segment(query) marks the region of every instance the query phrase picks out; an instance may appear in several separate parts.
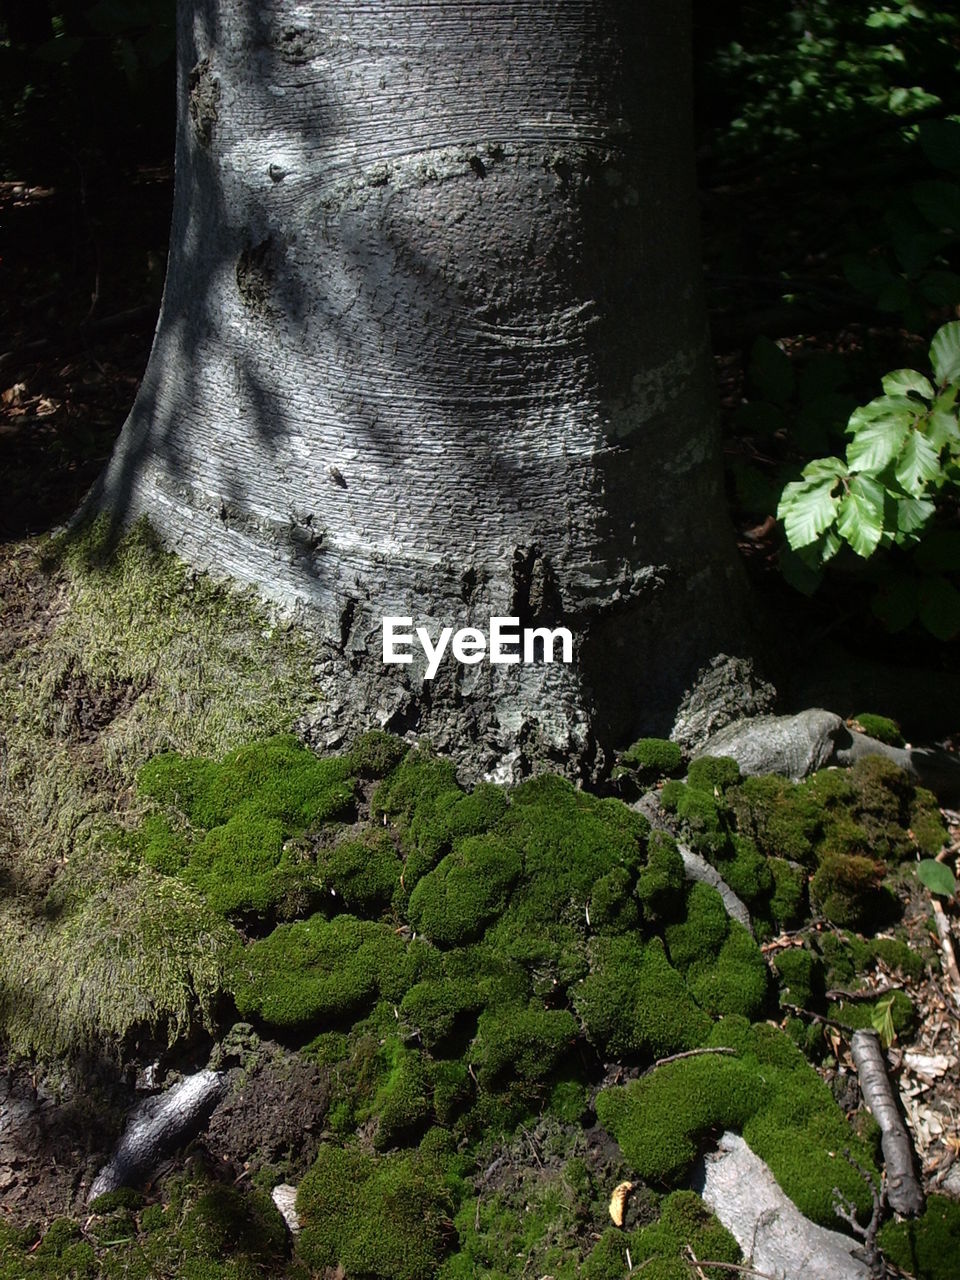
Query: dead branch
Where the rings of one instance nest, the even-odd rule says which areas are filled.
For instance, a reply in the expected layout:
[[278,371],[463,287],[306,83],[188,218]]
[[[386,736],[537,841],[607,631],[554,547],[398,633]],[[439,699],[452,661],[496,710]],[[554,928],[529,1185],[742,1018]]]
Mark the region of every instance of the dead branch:
[[834,1212],[850,1226],[853,1232],[863,1240],[864,1259],[870,1269],[871,1280],[883,1280],[887,1274],[886,1265],[877,1244],[877,1237],[887,1202],[887,1184],[882,1181],[879,1190],[870,1171],[864,1168],[854,1159],[849,1150],[844,1150],[843,1156],[865,1181],[871,1193],[872,1205],[871,1217],[866,1227],[861,1226],[856,1217],[854,1204],[835,1187],[833,1188],[834,1202]]
[[921,1214],[924,1204],[923,1193],[915,1172],[915,1160],[912,1142],[888,1075],[886,1062],[878,1035],[871,1028],[854,1031],[851,1043],[851,1050],[863,1098],[881,1129],[881,1142],[887,1176],[886,1197],[889,1204],[899,1214],[910,1217]]
[[660,1066],[676,1061],[706,1054],[737,1055],[737,1050],[727,1046],[706,1046],[676,1053],[656,1060],[643,1074],[648,1074]]
[[757,1278],[757,1280],[779,1280],[779,1278],[768,1273],[762,1272],[744,1264],[736,1264],[712,1260],[696,1259],[690,1245],[685,1246],[691,1260],[698,1268],[715,1268]]
[[951,935],[950,924],[942,905],[936,897],[931,896],[934,917],[942,949],[944,970],[946,976],[950,982],[955,1003],[960,1003],[960,976]]

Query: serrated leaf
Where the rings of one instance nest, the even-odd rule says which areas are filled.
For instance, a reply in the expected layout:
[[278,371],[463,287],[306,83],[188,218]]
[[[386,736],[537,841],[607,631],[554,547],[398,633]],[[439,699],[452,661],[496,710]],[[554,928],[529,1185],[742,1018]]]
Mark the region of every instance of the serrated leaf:
[[868,558],[876,548],[883,534],[883,514],[885,491],[881,485],[867,475],[857,475],[851,480],[848,491],[841,501],[837,511],[837,527],[840,534],[861,558]]
[[843,460],[836,457],[831,456],[813,460],[805,466],[802,472],[804,479],[810,480],[831,478],[838,479],[844,478],[847,473],[847,467]]
[[928,498],[909,497],[897,499],[897,527],[900,532],[907,534],[914,533],[930,520],[935,511],[935,506],[932,500]]
[[951,170],[960,170],[960,124],[947,120],[932,120],[923,122],[919,125],[918,132],[921,146],[928,160],[936,167]]
[[900,454],[911,430],[912,415],[900,413],[889,417],[866,422],[859,426],[847,447],[847,461],[850,471],[879,473]]
[[960,277],[957,273],[945,270],[931,270],[923,274],[918,281],[918,289],[923,298],[936,306],[953,306],[960,303]]
[[789,483],[784,489],[777,511],[777,516],[783,523],[789,544],[795,550],[809,545],[833,523],[839,498],[831,492],[838,484],[837,478],[831,475],[824,479],[798,481]]
[[951,321],[941,327],[933,338],[930,349],[930,362],[939,385],[960,380],[960,321]]
[[930,224],[938,229],[947,229],[960,230],[960,184],[939,180],[916,182],[912,187],[910,193],[913,202]]
[[762,336],[756,340],[752,349],[748,369],[748,377],[764,398],[781,405],[789,400],[795,388],[795,374],[789,358],[781,348],[770,339]]
[[941,640],[950,640],[960,632],[960,594],[946,578],[938,575],[921,582],[918,593],[918,612],[921,623],[932,635]]
[[898,414],[905,415],[904,421],[911,420],[920,410],[921,406],[915,401],[904,395],[897,394],[877,397],[866,404],[858,407],[852,412],[846,429],[847,434],[852,434],[866,423],[893,418]]
[[947,865],[928,858],[918,861],[916,869],[917,877],[932,893],[945,896],[952,896],[956,891],[956,880],[954,874]]
[[927,483],[940,475],[939,452],[920,430],[910,430],[904,447],[898,458],[895,474],[903,489],[913,496],[920,497]]
[[932,400],[935,394],[935,389],[926,377],[914,370],[902,369],[891,372],[882,378],[883,389],[887,396],[905,395],[910,392],[915,392],[926,400]]
[[779,562],[780,569],[786,581],[795,589],[808,596],[813,594],[822,582],[823,574],[817,568],[811,567],[797,551],[787,547],[780,553]]

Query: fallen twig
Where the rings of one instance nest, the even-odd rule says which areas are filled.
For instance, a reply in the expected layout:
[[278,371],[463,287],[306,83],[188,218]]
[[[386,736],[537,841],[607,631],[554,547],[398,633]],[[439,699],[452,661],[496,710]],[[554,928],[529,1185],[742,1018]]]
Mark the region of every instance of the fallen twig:
[[647,1074],[661,1066],[676,1061],[706,1054],[737,1055],[737,1050],[727,1046],[706,1046],[676,1053],[656,1060],[643,1074]]
[[955,1003],[960,1003],[960,972],[958,968],[950,930],[950,924],[942,905],[936,897],[931,897],[935,922],[943,954],[944,972],[952,987],[952,993]]
[[864,1258],[870,1270],[871,1280],[883,1280],[887,1273],[885,1263],[877,1244],[877,1236],[887,1201],[887,1183],[883,1182],[878,1189],[870,1171],[862,1167],[852,1156],[848,1149],[842,1153],[847,1161],[865,1181],[871,1193],[872,1205],[871,1217],[866,1227],[861,1226],[856,1217],[854,1204],[835,1187],[833,1188],[834,1202],[834,1212],[850,1226],[852,1231],[863,1240],[863,1250]]
[[701,1268],[715,1268],[733,1272],[739,1274],[755,1277],[759,1280],[779,1280],[779,1278],[766,1272],[762,1272],[744,1264],[737,1264],[712,1260],[696,1259],[691,1246],[687,1245],[686,1249],[695,1265]]
[[897,1213],[910,1217],[918,1215],[924,1207],[923,1192],[916,1176],[913,1145],[888,1075],[886,1062],[878,1035],[871,1028],[854,1031],[851,1043],[851,1050],[863,1098],[881,1129],[881,1142],[887,1176],[886,1197],[889,1204]]

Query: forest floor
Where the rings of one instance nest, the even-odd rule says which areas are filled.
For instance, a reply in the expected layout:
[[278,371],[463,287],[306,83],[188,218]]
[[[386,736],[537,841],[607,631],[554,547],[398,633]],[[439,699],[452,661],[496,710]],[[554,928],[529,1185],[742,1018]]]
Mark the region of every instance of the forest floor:
[[[0,510],[0,660],[43,645],[62,614],[64,579],[35,556],[36,540],[66,521],[108,457],[146,364],[158,307],[171,195],[171,173],[150,169],[116,192],[86,199],[12,182],[0,184],[0,219],[9,233],[0,267],[0,437],[3,500]],[[82,1209],[82,1193],[118,1135],[110,1105],[130,1100],[132,1080],[112,1081],[103,1063],[91,1070],[104,1091],[96,1107],[51,1076],[34,1076],[25,1064],[0,1061],[0,1210],[4,1221],[23,1224]],[[941,971],[926,892],[901,886],[903,915],[899,923],[914,950],[930,959],[917,978],[876,965],[856,993],[858,999],[903,989],[918,1012],[914,1031],[897,1039],[889,1053],[926,1188],[960,1197],[960,994]],[[206,1137],[206,1154],[238,1183],[283,1154],[300,1151],[296,1164],[305,1172],[322,1136],[330,1085],[327,1071],[268,1041],[258,1057],[250,1106],[221,1106]],[[93,788],[108,775],[98,756],[103,735],[144,692],[134,685],[92,689],[65,683],[60,690],[72,727],[64,739],[69,760]],[[739,512],[738,540],[756,586],[779,607],[789,592],[774,570],[779,539],[775,526]],[[533,1132],[491,1155],[492,1188],[525,1194],[535,1165],[544,1173],[543,1134]],[[816,1013],[830,1047],[819,1070],[847,1111],[859,1104],[846,1033]],[[746,354],[735,346],[717,356],[722,404],[731,413],[743,393]],[[585,1155],[608,1180],[620,1169],[608,1137],[599,1129],[587,1134]],[[944,809],[952,860],[960,849],[960,813]],[[796,944],[797,938],[784,933],[763,944],[768,958]],[[829,341],[858,342],[855,329]],[[957,934],[956,900],[950,909]]]

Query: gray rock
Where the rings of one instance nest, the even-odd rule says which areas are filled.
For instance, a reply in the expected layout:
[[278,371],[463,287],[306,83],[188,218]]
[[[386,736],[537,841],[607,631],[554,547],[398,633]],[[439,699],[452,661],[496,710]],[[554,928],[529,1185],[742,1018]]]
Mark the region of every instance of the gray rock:
[[793,715],[765,715],[741,719],[714,732],[698,747],[697,755],[728,756],[736,760],[744,776],[776,773],[797,780],[830,765],[849,766],[865,756],[879,754],[901,767],[919,783],[935,792],[941,800],[950,803],[960,796],[960,758],[945,751],[926,748],[898,748],[850,729],[840,716],[820,708],[812,708]]
[[692,1185],[723,1224],[735,1236],[751,1268],[777,1280],[869,1280],[870,1272],[866,1262],[857,1256],[858,1242],[849,1236],[823,1228],[804,1217],[779,1187],[766,1164],[755,1155],[740,1136],[728,1131],[722,1135],[717,1153],[706,1156],[695,1169]]
[[815,707],[792,716],[767,715],[740,720],[711,735],[698,751],[698,755],[729,756],[736,760],[744,776],[776,773],[797,780],[834,762],[838,747],[852,736],[840,716]]

